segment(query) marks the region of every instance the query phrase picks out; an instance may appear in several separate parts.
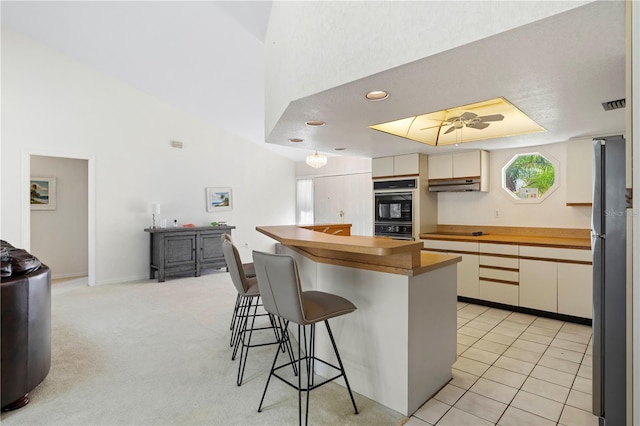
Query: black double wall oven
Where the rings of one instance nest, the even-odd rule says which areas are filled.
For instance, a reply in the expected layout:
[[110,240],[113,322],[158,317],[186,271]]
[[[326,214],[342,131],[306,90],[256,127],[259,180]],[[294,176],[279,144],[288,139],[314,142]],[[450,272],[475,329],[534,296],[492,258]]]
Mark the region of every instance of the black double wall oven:
[[373,185],[374,195],[374,235],[406,240],[413,240],[414,202],[414,195],[417,185],[416,179],[404,179],[406,180],[374,181]]

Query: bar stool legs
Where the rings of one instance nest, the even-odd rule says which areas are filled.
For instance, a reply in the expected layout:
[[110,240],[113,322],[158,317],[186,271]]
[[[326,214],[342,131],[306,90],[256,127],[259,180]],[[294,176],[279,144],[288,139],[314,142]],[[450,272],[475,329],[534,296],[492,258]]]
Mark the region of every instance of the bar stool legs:
[[[305,424],[308,424],[309,402],[309,397],[310,391],[340,377],[343,377],[356,415],[358,414],[358,409],[342,362],[331,329],[327,320],[324,321],[335,354],[339,365],[339,367],[315,357],[315,323],[310,324],[310,330],[308,344],[305,326],[298,325],[298,356],[296,360],[292,360],[288,363],[275,367],[280,353],[280,347],[290,340],[287,331],[288,321],[284,321],[283,334],[283,340],[279,348],[276,353],[257,412],[261,412],[262,407],[270,381],[271,377],[274,376],[298,390],[299,414],[299,424],[302,425],[302,391],[306,392]],[[278,375],[277,371],[291,364],[293,365],[297,364],[298,371],[302,371],[302,363],[304,359],[307,376],[307,382],[305,387],[303,387],[301,374],[298,374],[297,387],[286,379]],[[341,372],[335,376],[325,380],[316,385],[314,378],[315,361],[323,363]],[[302,344],[301,340],[304,340],[305,351],[306,355],[302,355]],[[279,322],[282,319],[277,318]]]
[[[288,339],[283,343],[283,334],[285,333],[272,314],[264,313],[258,313],[258,306],[260,306],[260,296],[252,296],[250,297],[242,297],[240,303],[237,316],[237,322],[231,340],[234,349],[233,350],[231,359],[234,361],[238,353],[238,349],[240,349],[240,357],[237,376],[237,385],[241,386],[248,356],[249,348],[278,344],[278,351],[287,352],[291,361],[295,360],[294,359],[290,341]],[[253,331],[273,329],[275,340],[264,343],[251,343]],[[258,316],[268,316],[269,320],[269,325],[256,327],[255,322]],[[297,375],[297,367],[293,364],[293,372]]]

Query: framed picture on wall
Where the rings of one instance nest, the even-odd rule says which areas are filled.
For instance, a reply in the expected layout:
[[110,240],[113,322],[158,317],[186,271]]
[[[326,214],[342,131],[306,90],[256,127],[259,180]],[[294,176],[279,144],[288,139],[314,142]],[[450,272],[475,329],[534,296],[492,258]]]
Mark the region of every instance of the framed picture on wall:
[[232,191],[230,187],[205,187],[206,193],[206,200],[207,212],[211,212],[226,211],[232,210]]
[[31,177],[30,182],[30,205],[32,210],[56,210],[56,177]]

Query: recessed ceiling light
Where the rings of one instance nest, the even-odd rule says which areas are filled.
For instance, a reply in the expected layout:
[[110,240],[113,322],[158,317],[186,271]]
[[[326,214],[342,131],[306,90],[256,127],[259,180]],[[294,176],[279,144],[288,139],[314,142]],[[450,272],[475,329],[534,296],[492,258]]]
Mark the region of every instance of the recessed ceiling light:
[[297,138],[292,138],[288,140],[291,142],[296,143],[303,142],[303,139]]
[[308,126],[322,126],[326,124],[324,121],[316,120],[310,120],[312,121],[307,121],[304,123]]
[[366,99],[374,101],[383,100],[389,97],[389,92],[382,90],[375,90],[369,92],[365,95]]
[[343,147],[337,147],[339,148],[334,148],[334,150],[339,151],[343,151],[347,149]]

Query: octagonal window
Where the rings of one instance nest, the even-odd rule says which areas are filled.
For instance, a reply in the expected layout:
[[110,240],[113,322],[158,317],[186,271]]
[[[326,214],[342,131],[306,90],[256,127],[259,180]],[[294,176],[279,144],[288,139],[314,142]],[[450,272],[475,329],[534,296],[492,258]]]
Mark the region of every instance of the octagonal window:
[[533,153],[517,154],[502,168],[502,187],[513,199],[522,202],[540,202],[556,189],[558,185],[557,172],[558,168],[555,161],[538,152]]

